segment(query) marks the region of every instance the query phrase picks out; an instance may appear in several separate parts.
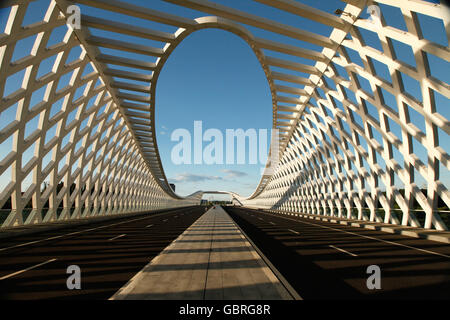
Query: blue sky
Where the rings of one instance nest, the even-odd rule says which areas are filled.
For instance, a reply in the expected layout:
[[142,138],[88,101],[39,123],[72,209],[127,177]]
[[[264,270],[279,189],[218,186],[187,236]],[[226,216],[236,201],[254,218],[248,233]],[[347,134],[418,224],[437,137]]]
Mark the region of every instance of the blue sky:
[[[233,34],[221,30],[209,29],[195,32],[183,41],[168,60],[159,78],[156,90],[156,107],[157,139],[165,171],[170,181],[177,185],[177,192],[184,194],[196,189],[207,190],[234,190],[239,193],[250,194],[259,181],[260,170],[265,164],[253,165],[174,165],[170,158],[172,147],[178,143],[170,140],[171,132],[178,128],[186,128],[193,134],[194,121],[198,120],[202,121],[204,131],[210,128],[217,128],[225,135],[225,129],[270,129],[272,125],[272,101],[268,83],[257,59],[248,45],[241,39]],[[210,143],[204,142],[204,146]]]
[[[226,31],[209,29],[195,32],[186,38],[175,50],[168,60],[159,78],[156,90],[156,107],[157,139],[164,168],[169,181],[175,183],[179,194],[185,195],[197,190],[232,190],[243,195],[250,195],[259,181],[262,164],[250,165],[174,165],[170,158],[170,151],[178,143],[170,140],[171,133],[178,128],[185,128],[192,132],[195,120],[203,120],[203,129],[216,128],[225,133],[225,129],[269,129],[272,125],[272,102],[267,80],[252,50],[242,39]],[[235,8],[255,13],[259,15],[326,36],[331,32],[331,28],[312,21],[248,0],[232,1]],[[418,14],[424,38],[448,47],[441,21]],[[190,18],[202,17],[206,14],[160,1],[152,0],[150,7]],[[428,53],[432,76],[446,83],[450,83],[448,63]],[[247,26],[256,37],[265,37],[314,50],[321,49],[314,45]],[[407,30],[397,8],[380,5],[387,24],[398,29]],[[398,60],[416,67],[412,49],[394,40],[393,44]],[[338,8],[343,9],[346,4],[336,0],[319,1],[315,0],[300,1],[331,13]],[[174,33],[177,28],[129,17],[127,23]],[[27,24],[40,20],[43,15],[42,6],[46,1],[37,1],[25,18]],[[436,94],[437,111],[450,120],[450,108],[448,99]],[[421,100],[417,82],[402,75],[407,93]],[[14,54],[14,59],[26,56],[34,39],[24,40]],[[15,117],[15,109],[11,108],[0,115],[0,131]],[[362,35],[367,45],[380,49],[379,41],[374,33],[362,31]],[[0,145],[0,162],[11,149],[13,139],[9,139]],[[411,122],[425,132],[423,117],[411,111]],[[377,74],[390,82],[390,76],[382,64],[374,61]],[[450,143],[448,135],[439,129],[440,147],[448,150]],[[418,158],[427,163],[425,150],[416,142]],[[448,170],[441,166],[441,180],[448,184],[450,177]],[[0,8],[0,32],[4,27],[7,10]],[[301,73],[275,67],[271,70],[297,75],[306,76]],[[0,189],[6,185],[10,173],[6,172],[0,178]],[[14,91],[13,84],[20,80],[20,73],[15,81],[7,83],[6,93]],[[393,98],[385,94],[386,104],[396,110]],[[284,54],[265,51],[268,56],[287,59]],[[292,58],[297,62],[313,65],[313,61],[301,58]],[[161,42],[147,40],[146,45],[161,47]],[[107,14],[106,19],[124,19],[121,15]],[[108,37],[108,32],[95,31],[94,35]],[[126,53],[126,57],[142,59],[142,56]],[[37,124],[37,119],[30,122],[30,133]],[[93,15],[102,11],[90,8],[88,14]],[[353,61],[358,62],[357,52],[350,54]],[[115,54],[114,50],[102,49],[104,53]],[[32,151],[27,150],[23,157],[31,157]],[[146,5],[145,1],[134,0],[135,4]],[[214,1],[227,5],[229,0]],[[53,41],[57,41],[59,33],[55,33]],[[38,92],[33,102],[39,102]],[[418,178],[419,186],[426,182]],[[150,61],[154,61],[154,57],[145,57]],[[369,17],[366,12],[361,18]],[[127,41],[128,35],[121,40]]]

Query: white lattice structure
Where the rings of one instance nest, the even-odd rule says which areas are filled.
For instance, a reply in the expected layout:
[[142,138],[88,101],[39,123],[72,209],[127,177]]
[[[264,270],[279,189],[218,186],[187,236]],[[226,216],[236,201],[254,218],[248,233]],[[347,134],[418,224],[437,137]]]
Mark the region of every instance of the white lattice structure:
[[[152,173],[127,119],[124,115],[117,97],[112,95],[105,78],[90,58],[85,46],[80,41],[73,29],[66,26],[66,21],[55,1],[50,2],[43,21],[22,28],[22,20],[27,10],[27,1],[18,1],[22,3],[11,8],[5,31],[0,40],[0,91],[4,93],[5,85],[15,86],[14,91],[2,98],[0,112],[16,107],[18,116],[9,123],[2,118],[2,130],[0,134],[0,144],[12,137],[12,149],[0,163],[0,174],[11,168],[11,181],[1,193],[0,208],[11,197],[12,209],[3,223],[3,227],[64,219],[141,211],[199,203],[198,197],[180,200],[168,195],[160,186]],[[20,40],[32,36],[36,36],[31,52],[21,60],[11,61],[14,51]],[[62,26],[64,34],[61,43],[46,47],[52,31]],[[47,74],[36,77],[40,63],[50,57],[56,57]],[[29,135],[25,135],[27,123],[36,117],[40,117],[37,126]],[[42,102],[30,106],[31,96],[43,88]],[[21,72],[21,82],[8,83],[9,76]],[[22,183],[28,175],[32,175],[32,184],[22,191]],[[79,56],[72,61],[68,61],[69,54],[74,48],[79,49]],[[23,160],[24,151],[30,148],[34,151],[32,159]],[[31,199],[33,208],[31,213],[23,209]],[[69,79],[59,91],[58,84],[68,75]],[[51,110],[59,101],[58,111],[50,117]],[[53,136],[47,137],[52,127],[56,127]],[[68,115],[75,113],[74,119],[69,122]],[[77,90],[82,90],[80,96],[74,97]],[[61,188],[57,187],[60,182],[65,183]],[[48,181],[48,185],[43,185],[44,181]]]
[[[277,210],[329,215],[438,229],[447,229],[438,212],[439,200],[448,207],[450,202],[447,182],[439,180],[443,170],[449,170],[450,124],[445,108],[449,108],[450,88],[446,79],[439,79],[430,66],[429,59],[438,59],[447,69],[450,58],[448,40],[450,31],[448,7],[419,0],[342,1],[342,11],[332,14],[335,9],[320,10],[292,0],[244,0],[274,11],[284,11],[326,27],[330,32],[326,35],[247,12],[206,0],[169,0],[165,1],[205,13],[197,16],[190,11],[183,16],[152,10],[152,1],[142,2],[142,6],[114,0],[40,0],[35,8],[45,8],[42,20],[30,24],[24,23],[27,14],[33,10],[33,1],[18,0],[1,3],[8,15],[0,39],[0,147],[12,151],[0,157],[0,178],[9,181],[0,195],[0,209],[11,199],[11,210],[7,209],[2,227],[63,219],[139,211],[199,203],[201,192],[187,198],[178,197],[169,186],[160,160],[155,131],[155,96],[158,77],[172,51],[191,33],[204,28],[217,28],[229,31],[244,39],[252,48],[266,75],[273,97],[273,127],[280,130],[279,150],[280,162],[274,174],[264,174],[256,190],[248,199],[236,198],[246,205]],[[436,43],[424,37],[418,14],[441,22],[446,45]],[[81,30],[67,26],[68,6],[74,4],[81,8]],[[396,9],[407,30],[401,30],[388,24],[384,16],[386,8]],[[399,59],[396,48],[399,44],[412,50],[415,66]],[[379,8],[379,20],[362,18],[369,8]],[[32,42],[29,52],[15,60],[25,41]],[[363,34],[369,32],[381,45],[372,48]],[[437,109],[435,96],[439,94],[445,105]],[[426,192],[417,183],[419,174],[426,183]],[[417,91],[409,90],[410,81],[417,81]],[[412,119],[422,119],[425,125],[417,126]],[[16,119],[6,118],[12,109]],[[231,1],[227,5],[238,6]]]

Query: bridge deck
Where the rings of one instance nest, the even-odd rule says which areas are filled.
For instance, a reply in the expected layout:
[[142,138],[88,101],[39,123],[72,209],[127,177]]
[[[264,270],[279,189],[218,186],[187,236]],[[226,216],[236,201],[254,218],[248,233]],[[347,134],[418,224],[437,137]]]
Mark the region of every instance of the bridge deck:
[[292,297],[261,257],[254,249],[227,213],[222,208],[218,207],[209,210],[137,274],[110,299],[256,299],[292,299]]

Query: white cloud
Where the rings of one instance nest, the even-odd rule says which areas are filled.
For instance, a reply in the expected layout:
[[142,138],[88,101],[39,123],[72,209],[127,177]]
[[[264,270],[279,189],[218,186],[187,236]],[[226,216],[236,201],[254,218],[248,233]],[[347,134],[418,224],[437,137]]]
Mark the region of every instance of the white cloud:
[[179,173],[181,174],[177,174],[175,178],[169,179],[175,182],[195,182],[206,181],[223,180],[223,178],[218,176],[212,176],[196,174],[188,173]]
[[247,176],[248,174],[244,172],[240,171],[227,169],[223,169],[222,172],[226,173],[226,177],[228,178],[241,177]]

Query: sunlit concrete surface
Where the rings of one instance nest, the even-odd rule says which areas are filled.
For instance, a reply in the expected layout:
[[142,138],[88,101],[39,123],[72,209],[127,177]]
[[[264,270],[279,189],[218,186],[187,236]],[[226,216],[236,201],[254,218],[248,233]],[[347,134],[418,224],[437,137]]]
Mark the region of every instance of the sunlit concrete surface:
[[110,299],[116,300],[123,299],[157,299],[164,300],[168,299],[219,300],[244,300],[267,299],[276,300],[280,299],[291,300],[292,296],[249,243],[230,217],[221,207],[210,209],[170,245],[155,258]]

